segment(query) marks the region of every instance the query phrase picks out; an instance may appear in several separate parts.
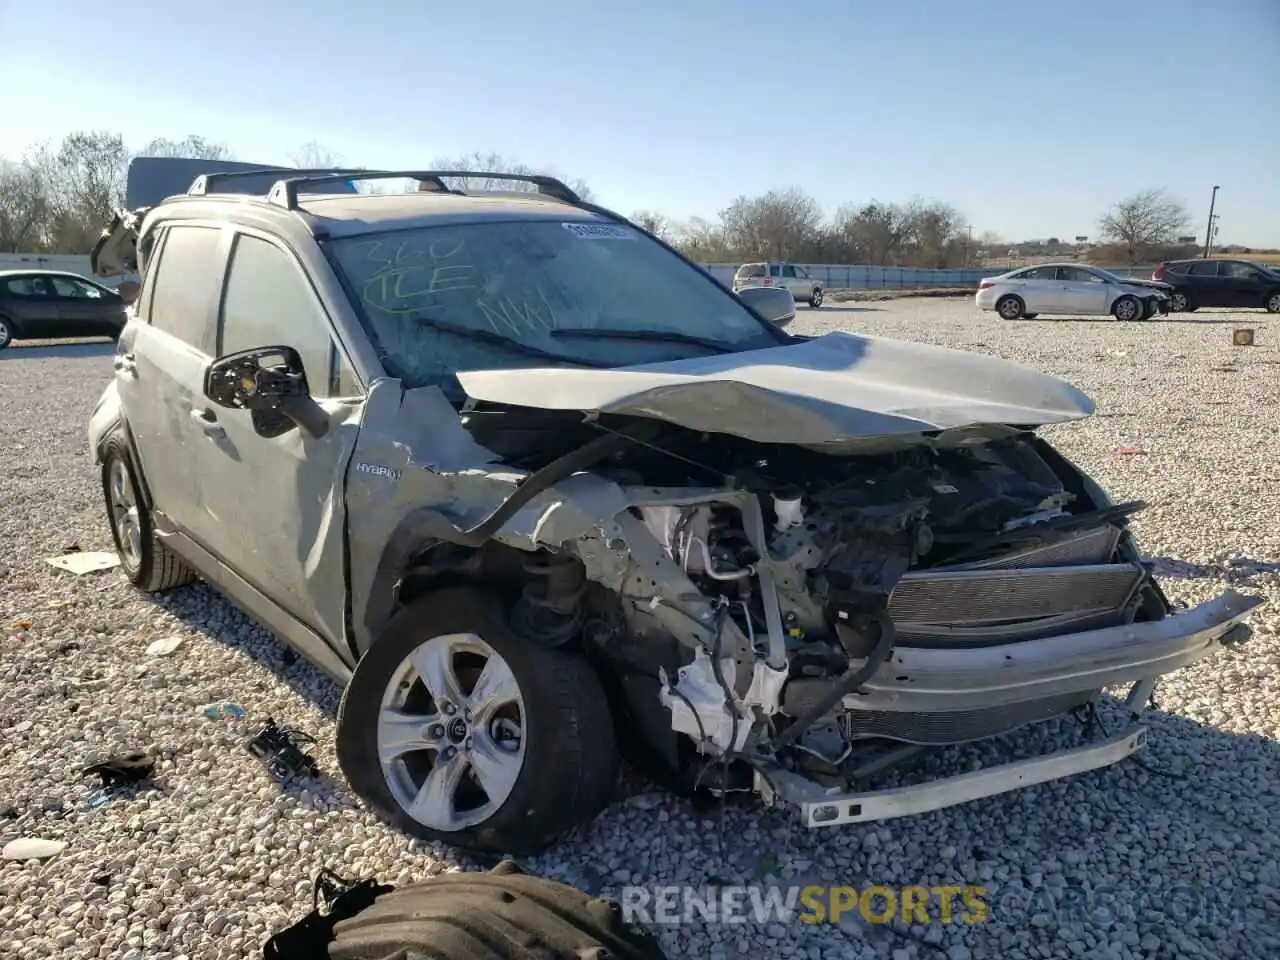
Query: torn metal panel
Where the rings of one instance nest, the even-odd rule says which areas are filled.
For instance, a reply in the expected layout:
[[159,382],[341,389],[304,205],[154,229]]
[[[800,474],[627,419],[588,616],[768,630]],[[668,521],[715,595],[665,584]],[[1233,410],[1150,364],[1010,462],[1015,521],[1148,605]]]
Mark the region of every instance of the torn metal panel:
[[996,358],[938,347],[847,333],[835,333],[786,346],[605,370],[552,368],[461,372],[457,378],[468,395],[477,400],[544,409],[632,415],[669,421],[696,430],[728,433],[758,441],[822,446],[876,437],[906,436],[992,424],[1040,425],[1077,420],[1093,413],[1090,398],[1066,382]]

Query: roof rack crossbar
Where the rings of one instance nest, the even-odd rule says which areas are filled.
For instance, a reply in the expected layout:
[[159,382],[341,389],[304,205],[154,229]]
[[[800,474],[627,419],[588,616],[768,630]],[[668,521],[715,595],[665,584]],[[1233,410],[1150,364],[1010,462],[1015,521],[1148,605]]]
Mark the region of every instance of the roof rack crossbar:
[[300,176],[284,175],[272,188],[268,196],[269,201],[291,210],[297,209],[297,199],[300,186],[345,180],[411,179],[419,182],[419,189],[427,192],[458,193],[445,185],[443,178],[499,180],[530,183],[537,187],[538,193],[575,206],[582,204],[581,198],[561,180],[548,176],[461,170],[407,170],[395,171],[379,170],[340,174],[332,173],[313,174],[308,171],[299,171]]
[[330,168],[293,169],[278,167],[267,167],[248,170],[218,172],[203,174],[195,178],[187,192],[188,196],[203,196],[208,194],[213,185],[229,180],[247,178],[260,178],[273,175],[280,177],[295,175],[306,177],[323,175],[337,180],[350,179],[352,175],[372,172],[367,170],[328,167]]

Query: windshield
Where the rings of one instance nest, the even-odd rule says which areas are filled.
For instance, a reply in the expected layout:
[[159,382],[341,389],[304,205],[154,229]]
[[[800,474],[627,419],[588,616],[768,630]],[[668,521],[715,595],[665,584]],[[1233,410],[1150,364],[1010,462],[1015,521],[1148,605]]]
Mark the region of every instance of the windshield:
[[436,384],[455,397],[462,394],[453,375],[461,371],[580,363],[583,367],[624,366],[778,345],[785,338],[751,313],[735,296],[643,234],[619,223],[524,220],[442,225],[334,240],[327,244],[330,256],[358,303],[389,371],[411,387]]

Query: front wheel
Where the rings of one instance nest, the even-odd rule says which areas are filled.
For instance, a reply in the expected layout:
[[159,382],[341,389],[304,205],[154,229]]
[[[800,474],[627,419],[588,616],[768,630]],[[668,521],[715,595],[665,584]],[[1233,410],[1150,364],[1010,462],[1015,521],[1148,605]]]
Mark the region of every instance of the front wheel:
[[1133,321],[1143,318],[1144,308],[1142,304],[1137,298],[1130,295],[1124,295],[1117,299],[1113,305],[1112,312],[1115,319],[1122,321]]
[[822,307],[824,295],[822,288],[814,288],[810,301],[810,306],[816,309]]
[[509,625],[498,597],[478,588],[460,587],[440,590],[398,612],[357,666],[341,700],[337,726],[337,760],[352,789],[371,807],[408,834],[460,848],[493,853],[533,854],[593,819],[609,801],[618,776],[618,754],[610,711],[600,681],[584,658],[518,635]]

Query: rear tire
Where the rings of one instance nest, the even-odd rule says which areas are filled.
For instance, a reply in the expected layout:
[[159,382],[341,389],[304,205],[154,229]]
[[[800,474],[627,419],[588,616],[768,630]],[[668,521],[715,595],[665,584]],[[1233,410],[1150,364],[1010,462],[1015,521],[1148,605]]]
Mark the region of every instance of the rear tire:
[[1268,295],[1265,301],[1264,306],[1267,311],[1271,313],[1280,313],[1280,291],[1274,291]]
[[195,572],[156,536],[150,512],[140,495],[140,486],[129,448],[122,435],[118,431],[104,442],[102,457],[102,484],[109,525],[122,568],[132,584],[145,592],[160,592],[189,584],[197,578]]
[[[398,612],[357,665],[340,703],[336,741],[339,765],[352,788],[373,810],[410,835],[473,851],[519,854],[539,852],[593,819],[611,800],[618,778],[618,752],[609,706],[593,668],[579,656],[518,635],[509,624],[500,599],[486,590],[466,586],[438,590]],[[491,681],[480,696],[480,676]]]
[[1183,291],[1176,290],[1171,294],[1170,307],[1170,312],[1190,312],[1195,309],[1190,300],[1189,296]]
[[8,347],[17,336],[17,332],[16,328],[8,318],[0,316],[0,349],[4,349]]
[[1021,298],[1015,295],[1005,295],[996,302],[996,311],[1003,320],[1015,320],[1021,318],[1025,315],[1025,303]]
[[1123,295],[1112,304],[1112,315],[1119,321],[1126,322],[1144,319],[1145,309],[1141,301],[1131,295]]
[[815,288],[812,293],[810,304],[811,308],[816,309],[821,308],[823,303],[824,295],[822,288]]

